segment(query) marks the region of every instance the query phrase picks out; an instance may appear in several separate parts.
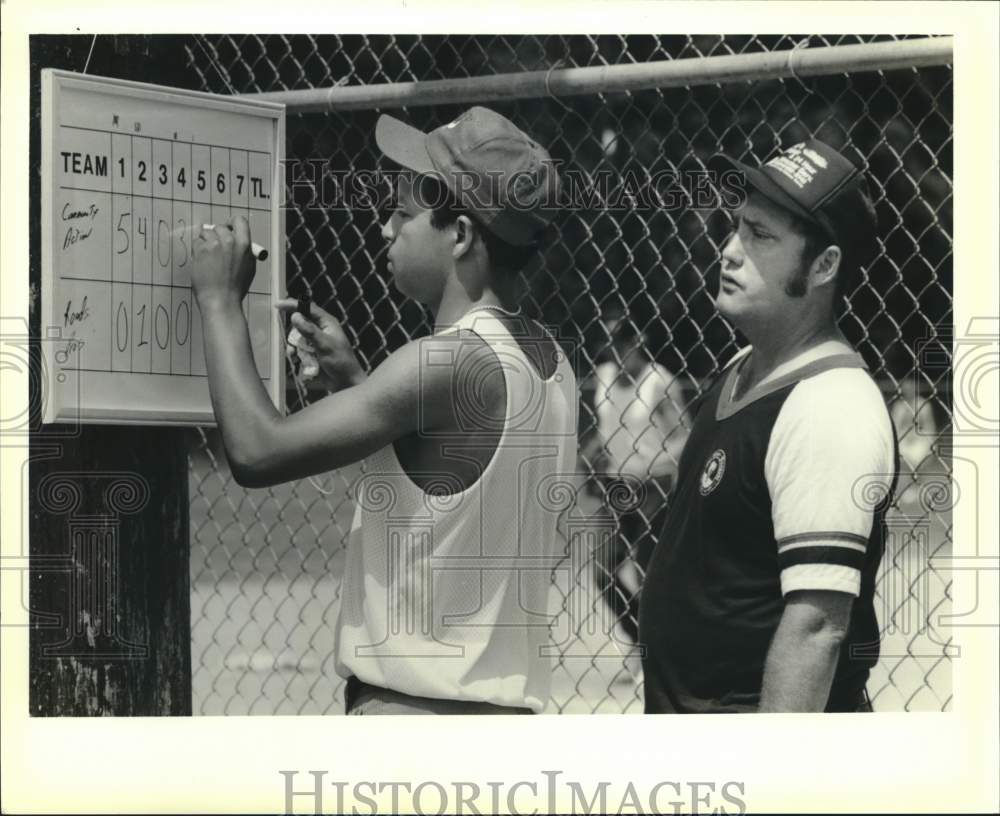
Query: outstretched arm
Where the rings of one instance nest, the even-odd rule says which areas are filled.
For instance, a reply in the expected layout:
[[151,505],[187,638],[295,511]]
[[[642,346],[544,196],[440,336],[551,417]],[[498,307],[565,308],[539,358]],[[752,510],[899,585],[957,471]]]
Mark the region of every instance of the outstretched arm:
[[334,469],[359,460],[421,426],[426,429],[444,426],[451,416],[452,372],[446,367],[422,366],[422,340],[396,351],[364,381],[315,403],[295,414],[284,418],[274,408],[254,366],[249,335],[241,304],[253,275],[253,260],[249,253],[250,237],[246,219],[236,218],[231,229],[220,227],[196,239],[193,281],[204,326],[205,352],[212,403],[235,478],[244,486],[261,487]]

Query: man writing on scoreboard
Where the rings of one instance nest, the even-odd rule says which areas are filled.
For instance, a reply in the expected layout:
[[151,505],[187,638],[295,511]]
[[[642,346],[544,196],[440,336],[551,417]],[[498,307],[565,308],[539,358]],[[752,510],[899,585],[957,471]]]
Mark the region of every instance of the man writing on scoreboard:
[[640,603],[640,641],[644,647],[645,712],[869,711],[865,688],[870,667],[877,661],[879,635],[873,604],[875,577],[884,546],[883,518],[896,478],[896,447],[892,425],[879,389],[836,325],[836,306],[876,247],[876,216],[861,172],[836,150],[815,139],[786,149],[757,169],[718,155],[713,166],[731,178],[743,174],[749,195],[735,215],[737,228],[723,248],[717,308],[750,340],[702,397],[680,462],[677,489],[662,533],[650,563]]
[[356,486],[356,510],[348,548],[335,650],[335,668],[347,681],[348,713],[539,713],[547,702],[551,667],[541,650],[548,638],[547,600],[550,569],[539,569],[556,555],[556,514],[538,501],[547,478],[571,472],[575,454],[575,378],[564,353],[542,327],[505,308],[500,295],[528,258],[538,234],[552,216],[558,181],[547,152],[502,116],[483,108],[475,108],[427,135],[389,116],[380,117],[374,138],[385,154],[405,169],[398,179],[396,208],[383,226],[389,269],[397,289],[431,309],[436,332],[406,345],[366,374],[334,319],[321,310],[291,316],[295,327],[312,347],[334,393],[291,416],[281,417],[269,401],[255,369],[241,304],[254,272],[247,221],[203,231],[195,241],[194,288],[202,315],[210,394],[234,476],[241,484],[258,487],[304,477],[363,460],[365,473]]

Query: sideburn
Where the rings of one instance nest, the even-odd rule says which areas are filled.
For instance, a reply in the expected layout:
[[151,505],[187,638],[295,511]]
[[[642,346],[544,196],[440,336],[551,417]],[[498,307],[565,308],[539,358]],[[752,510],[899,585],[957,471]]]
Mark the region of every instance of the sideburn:
[[804,297],[808,290],[808,286],[807,282],[811,263],[804,263],[799,268],[795,275],[785,283],[784,291],[789,297],[798,298]]

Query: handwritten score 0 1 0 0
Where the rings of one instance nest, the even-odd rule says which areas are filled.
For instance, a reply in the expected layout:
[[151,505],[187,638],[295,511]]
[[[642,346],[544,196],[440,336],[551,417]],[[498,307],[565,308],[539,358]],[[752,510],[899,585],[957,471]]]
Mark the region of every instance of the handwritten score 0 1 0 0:
[[279,167],[284,148],[284,106],[50,70],[44,70],[42,94],[42,352],[46,421],[173,425],[214,423],[208,388],[201,317],[191,287],[193,226],[223,223],[240,214],[248,219],[254,241],[269,249],[268,259],[256,263],[256,273],[244,305],[256,367],[275,406],[283,410],[284,374],[281,324],[272,304],[284,289],[284,234]]

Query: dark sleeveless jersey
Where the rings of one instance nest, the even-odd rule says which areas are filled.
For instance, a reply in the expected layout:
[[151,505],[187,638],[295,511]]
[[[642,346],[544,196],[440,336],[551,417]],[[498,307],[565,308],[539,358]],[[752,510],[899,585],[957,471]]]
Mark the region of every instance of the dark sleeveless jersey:
[[819,359],[752,390],[737,402],[729,400],[741,359],[703,395],[680,462],[677,488],[645,578],[640,605],[640,643],[644,648],[645,712],[741,712],[757,710],[766,654],[785,607],[784,595],[795,590],[834,590],[856,595],[849,626],[826,710],[856,710],[878,650],[879,634],[873,603],[875,577],[884,547],[884,515],[896,478],[896,439],[881,395],[856,355],[842,354]]

